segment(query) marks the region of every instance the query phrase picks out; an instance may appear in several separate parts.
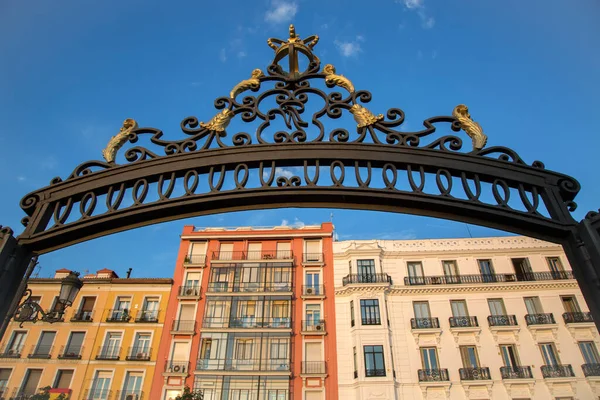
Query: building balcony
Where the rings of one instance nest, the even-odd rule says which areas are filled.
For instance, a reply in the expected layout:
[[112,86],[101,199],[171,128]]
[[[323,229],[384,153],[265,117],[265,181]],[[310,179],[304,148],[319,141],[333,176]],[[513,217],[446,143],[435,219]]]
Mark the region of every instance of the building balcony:
[[327,372],[326,367],[326,361],[302,361],[301,366],[301,375],[314,375],[318,376],[322,375],[326,375]]
[[252,261],[267,262],[286,262],[293,261],[293,252],[290,250],[265,250],[261,251],[241,251],[223,252],[217,251],[212,253],[211,261],[212,263],[221,262]]
[[460,368],[459,371],[460,379],[469,381],[476,380],[491,380],[490,372],[488,367],[471,367],[469,368]]
[[196,366],[196,372],[201,371],[269,371],[274,372],[279,371],[287,373],[291,371],[290,359],[267,359],[263,358],[261,359],[198,359]]
[[73,322],[93,322],[93,319],[94,311],[86,311],[80,310],[73,313],[71,318],[70,321]]
[[555,272],[549,271],[545,272],[528,272],[515,274],[516,280],[519,281],[540,281],[559,280],[574,279],[572,271],[557,271]]
[[569,363],[564,365],[545,365],[541,366],[542,374],[544,378],[562,378],[573,377],[575,376],[571,365]]
[[449,376],[448,371],[445,367],[444,369],[418,369],[418,376],[419,382],[438,382],[449,381]]
[[600,364],[596,363],[592,364],[584,364],[581,366],[585,377],[588,377],[592,376],[596,377],[600,376]]
[[252,293],[277,292],[277,293],[284,292],[292,292],[293,288],[291,280],[290,282],[211,282],[208,284],[207,293],[241,293],[245,294]]
[[132,346],[128,348],[126,360],[131,361],[150,361],[152,352],[152,348],[145,346]]
[[291,329],[291,318],[281,317],[267,317],[261,318],[259,317],[249,316],[247,317],[232,317],[228,318],[214,317],[204,317],[202,325],[203,328],[227,329],[229,328],[234,329],[240,328],[247,329],[262,329],[266,328],[281,329]]
[[385,273],[377,273],[373,274],[350,274],[344,277],[342,281],[344,287],[350,284],[359,284],[363,285],[378,284],[386,284],[391,285],[392,281],[391,277]]
[[183,262],[184,267],[204,267],[206,264],[206,255],[187,255],[186,257],[185,255],[184,264]]
[[303,285],[302,288],[302,297],[305,298],[320,298],[324,297],[325,293],[324,292],[324,286],[322,285]]
[[386,375],[386,370],[384,369],[366,369],[365,372],[365,377],[385,377]]
[[19,346],[4,346],[0,351],[0,358],[20,358],[22,353],[23,348],[23,344]]
[[524,366],[510,367],[504,366],[500,368],[500,370],[502,379],[533,379],[532,371],[530,366]]
[[187,376],[188,372],[189,362],[187,361],[167,360],[165,363],[163,376]]
[[487,317],[488,323],[490,327],[514,327],[518,326],[518,322],[515,315],[492,315]]
[[544,313],[542,314],[526,314],[525,317],[526,323],[528,326],[533,325],[551,325],[556,324],[552,313]]
[[172,324],[171,330],[171,334],[186,335],[194,335],[196,328],[196,320],[174,320]]
[[589,312],[564,312],[563,315],[564,322],[567,324],[580,323],[594,323],[593,318],[591,313]]
[[107,322],[129,322],[131,319],[131,315],[128,310],[114,309],[109,309],[107,314],[106,321]]
[[32,346],[31,351],[28,356],[28,358],[37,359],[50,359],[53,346],[45,345],[36,345]]
[[516,281],[516,278],[514,274],[488,274],[484,275],[480,274],[472,274],[470,275],[453,275],[431,276],[409,276],[404,278],[405,285],[430,285],[453,284],[468,284],[487,283],[510,282]]
[[136,323],[157,323],[159,322],[159,318],[160,310],[140,310],[137,314],[135,320]]
[[323,335],[326,333],[325,326],[325,320],[303,320],[302,323],[301,334],[318,335]]
[[179,299],[188,300],[186,299],[193,300],[199,300],[201,297],[201,287],[196,285],[182,285],[184,286],[180,286],[178,290],[178,294],[177,298]]
[[73,359],[78,360],[82,358],[82,356],[84,349],[82,346],[77,347],[75,346],[62,346],[59,353],[58,358],[59,359]]
[[474,328],[479,327],[477,317],[475,316],[469,317],[471,316],[462,316],[460,317],[450,317],[449,319],[450,327],[453,328]]
[[120,360],[121,347],[119,346],[102,346],[98,348],[98,350],[97,354],[95,358],[97,360]]
[[418,329],[438,329],[440,328],[439,324],[439,320],[436,316],[432,318],[411,318],[411,327],[413,330]]
[[121,391],[117,391],[116,393],[115,400],[144,400],[144,392],[140,390],[123,390]]
[[302,260],[303,265],[323,265],[324,263],[324,257],[323,253],[303,253],[303,262]]
[[89,389],[84,392],[82,399],[83,400],[111,400],[113,399],[112,394],[113,396],[113,391],[106,389]]

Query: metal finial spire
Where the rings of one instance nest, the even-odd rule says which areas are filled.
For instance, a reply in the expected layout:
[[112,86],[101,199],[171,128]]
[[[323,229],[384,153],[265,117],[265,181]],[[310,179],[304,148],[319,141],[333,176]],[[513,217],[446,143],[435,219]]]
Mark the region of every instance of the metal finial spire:
[[308,58],[309,62],[319,62],[319,59],[313,54],[312,50],[318,42],[319,38],[316,34],[303,39],[300,38],[296,33],[293,23],[289,28],[289,38],[285,41],[281,39],[273,38],[268,39],[267,43],[275,52],[275,57],[273,62],[277,63],[287,56],[289,63],[289,67],[288,74],[293,77],[297,77],[300,73],[298,67],[298,53],[304,54]]

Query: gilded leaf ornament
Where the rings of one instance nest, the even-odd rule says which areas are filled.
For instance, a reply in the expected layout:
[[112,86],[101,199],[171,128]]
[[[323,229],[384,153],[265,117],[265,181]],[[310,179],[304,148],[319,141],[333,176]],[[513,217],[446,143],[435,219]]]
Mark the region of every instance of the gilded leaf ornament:
[[233,112],[228,109],[224,109],[224,110],[216,114],[208,123],[200,122],[200,126],[206,129],[218,132],[223,132],[229,124],[231,119],[233,116]]
[[331,64],[326,64],[322,71],[326,74],[325,80],[327,85],[333,85],[345,88],[348,92],[353,93],[355,90],[353,85],[351,81],[347,78],[341,75],[336,74],[336,68]]
[[265,74],[259,69],[254,69],[251,74],[251,78],[242,81],[236,85],[234,87],[230,93],[230,98],[235,98],[238,94],[243,92],[249,89],[258,90],[260,87],[260,80]]
[[118,150],[128,141],[128,137],[131,132],[138,127],[137,122],[133,119],[126,119],[120,129],[119,133],[111,138],[108,143],[106,147],[102,152],[103,157],[107,162],[112,163],[115,161],[116,155]]
[[357,128],[362,128],[373,124],[384,119],[383,115],[379,114],[376,116],[368,109],[358,104],[354,104],[350,109],[350,112],[353,114],[354,118],[357,123]]
[[467,105],[461,104],[454,108],[452,114],[459,122],[461,127],[472,140],[473,150],[481,150],[485,145],[487,141],[487,136],[483,133],[483,129],[479,123],[473,121],[469,113]]

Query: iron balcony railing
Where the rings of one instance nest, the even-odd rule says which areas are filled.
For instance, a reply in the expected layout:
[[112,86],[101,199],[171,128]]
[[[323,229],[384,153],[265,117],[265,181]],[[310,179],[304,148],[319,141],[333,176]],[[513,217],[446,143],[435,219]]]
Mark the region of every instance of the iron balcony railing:
[[516,326],[519,324],[515,315],[492,315],[487,317],[489,326],[491,327],[494,326]]
[[426,382],[445,381],[449,381],[448,369],[445,368],[441,369],[418,369],[418,378],[420,382]]
[[307,296],[320,296],[324,295],[324,286],[322,285],[303,285],[302,288],[302,295]]
[[219,292],[217,293],[226,292],[291,292],[293,288],[291,281],[289,282],[209,282],[207,290],[209,292]]
[[189,362],[187,361],[168,360],[165,362],[164,373],[179,374],[187,374],[188,372]]
[[556,324],[552,313],[544,313],[542,314],[526,314],[525,317],[526,323],[528,326],[533,325]]
[[491,379],[490,372],[488,367],[471,367],[469,368],[460,368],[459,370],[460,380],[487,380]]
[[516,366],[512,367],[504,366],[499,368],[500,370],[502,379],[533,379],[532,371],[530,366]]
[[555,280],[559,280],[574,279],[572,271],[549,271],[545,272],[527,272],[515,274],[516,280],[519,281],[538,281]]
[[1,350],[0,351],[0,358],[20,358],[22,353],[23,348],[23,344],[18,346],[13,345],[11,346],[3,346]]
[[254,260],[258,261],[279,260],[293,260],[293,252],[290,250],[263,250],[261,251],[234,251],[228,252],[216,251],[212,253],[212,260],[225,261]]
[[206,263],[206,255],[187,255],[184,260],[184,264],[203,265]]
[[159,322],[159,320],[160,310],[140,310],[137,314],[135,320],[136,323],[155,323]]
[[306,263],[323,263],[324,261],[323,253],[303,253],[303,262]]
[[204,317],[202,324],[202,328],[246,328],[250,329],[257,328],[270,328],[291,329],[291,318],[283,317],[263,317],[265,318],[249,316],[247,317]]
[[312,319],[314,320],[302,320],[302,331],[305,332],[313,332],[318,333],[325,332],[325,320],[316,320]]
[[29,353],[28,358],[44,358],[48,359],[51,358],[51,354],[53,347],[54,346],[48,345],[33,345],[31,349],[31,352]]
[[361,321],[362,325],[381,325],[381,318],[378,316],[372,316],[370,317],[361,317]]
[[567,312],[563,313],[563,318],[565,323],[594,323],[593,318],[591,313],[589,312]]
[[581,366],[584,374],[584,376],[588,377],[589,376],[600,376],[600,363],[587,363],[589,364],[584,364]]
[[350,274],[344,277],[342,282],[344,286],[351,284],[364,284],[381,283],[385,283],[392,284],[392,280],[390,276],[386,273],[374,273],[372,274]]
[[172,329],[170,329],[174,332],[195,332],[196,328],[196,321],[194,320],[174,320],[172,324]]
[[107,389],[89,389],[84,392],[83,400],[112,400],[112,391]]
[[144,400],[144,392],[140,390],[123,390],[121,391],[117,391],[116,393],[115,400]]
[[436,316],[432,318],[411,318],[411,328],[414,329],[428,329],[439,328],[439,320]]
[[201,287],[197,285],[184,285],[179,287],[178,294],[179,297],[183,297],[183,298],[187,297],[192,298],[199,298],[201,295]]
[[82,358],[83,350],[84,350],[83,346],[66,346],[62,345],[58,357],[58,359],[80,359]]
[[98,351],[96,356],[96,360],[120,360],[121,347],[119,346],[102,346],[98,348]]
[[514,274],[473,274],[469,275],[452,275],[430,276],[409,276],[404,278],[405,285],[429,285],[452,284],[463,284],[484,283],[507,282],[512,282],[516,280]]
[[109,309],[107,315],[106,322],[129,322],[131,318],[131,315],[129,311],[125,309]]
[[450,327],[453,328],[474,327],[478,327],[478,321],[476,316],[460,316],[458,317],[450,317],[449,319]]
[[80,310],[73,313],[71,318],[70,321],[73,322],[93,322],[93,319],[94,311],[88,311]]
[[152,348],[143,345],[141,346],[133,346],[129,347],[127,353],[126,360],[131,361],[149,361],[151,358]]
[[386,376],[386,370],[384,369],[380,369],[374,368],[376,369],[365,369],[365,376],[368,377],[379,377]]
[[566,364],[564,365],[542,365],[541,368],[542,374],[544,378],[552,378],[571,377],[575,376],[571,364]]
[[288,358],[282,359],[263,358],[261,359],[237,359],[198,359],[196,366],[196,370],[201,371],[213,370],[218,371],[282,371],[289,372],[291,369],[290,361]]
[[301,368],[301,373],[307,375],[315,375],[326,374],[326,361],[302,361]]

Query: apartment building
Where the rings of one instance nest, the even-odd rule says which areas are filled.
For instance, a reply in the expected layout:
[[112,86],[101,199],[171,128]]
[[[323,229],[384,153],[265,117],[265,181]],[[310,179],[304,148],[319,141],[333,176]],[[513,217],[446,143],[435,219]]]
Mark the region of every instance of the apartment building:
[[339,397],[346,400],[373,399],[495,399],[575,400],[599,399],[600,394],[600,359],[598,355],[598,333],[561,246],[525,237],[496,237],[475,239],[342,241],[333,243],[334,259]]
[[[113,270],[103,269],[82,278],[84,283],[71,308],[67,309],[63,321],[54,323],[36,322],[12,323],[6,333],[0,351],[0,399],[27,399],[44,387],[51,387],[52,397],[63,393],[73,399],[96,400],[131,400],[152,399],[150,389],[158,352],[158,345],[163,328],[166,307],[171,290],[172,279],[159,279],[119,278]],[[28,287],[32,290],[33,300],[46,310],[54,310],[62,279],[70,273],[68,269],[57,270],[53,278],[29,280]]]
[[166,315],[168,327],[160,343],[159,358],[152,389],[162,399],[174,399],[187,386],[203,393],[205,400],[289,400],[293,398],[313,400],[337,399],[337,359],[335,353],[336,329],[333,279],[332,224],[295,228],[284,226],[274,227],[206,228],[184,227],[174,275],[174,285]]

